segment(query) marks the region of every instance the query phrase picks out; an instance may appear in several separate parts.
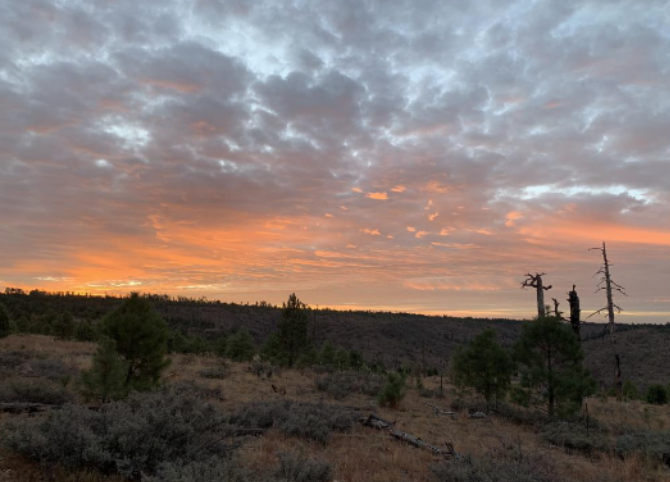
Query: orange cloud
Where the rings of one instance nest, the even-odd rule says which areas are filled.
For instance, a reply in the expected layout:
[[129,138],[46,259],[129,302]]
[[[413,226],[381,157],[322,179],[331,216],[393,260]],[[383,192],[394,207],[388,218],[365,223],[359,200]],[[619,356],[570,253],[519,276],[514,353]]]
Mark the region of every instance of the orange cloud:
[[388,196],[386,192],[371,192],[366,194],[366,197],[377,200],[387,200]]

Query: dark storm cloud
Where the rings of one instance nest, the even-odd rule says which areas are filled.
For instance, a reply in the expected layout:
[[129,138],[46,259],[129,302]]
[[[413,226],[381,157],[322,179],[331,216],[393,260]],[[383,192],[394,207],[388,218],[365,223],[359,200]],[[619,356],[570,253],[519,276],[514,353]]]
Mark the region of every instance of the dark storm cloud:
[[[220,297],[231,291],[253,294],[286,287],[276,280],[290,273],[297,289],[312,289],[323,301],[340,280],[348,286],[380,286],[369,293],[377,306],[406,288],[436,294],[432,307],[451,308],[445,295],[457,285],[475,291],[492,287],[483,277],[492,272],[498,284],[511,287],[515,276],[535,266],[564,276],[559,256],[585,260],[584,248],[603,236],[620,245],[620,257],[635,256],[637,243],[650,243],[667,255],[670,244],[670,39],[667,34],[670,15],[667,2],[556,2],[321,1],[251,2],[196,0],[94,2],[33,0],[5,3],[1,8],[0,97],[0,246],[9,255],[1,266],[0,281],[31,285],[36,277],[68,277],[81,290],[130,276],[149,289],[175,290],[184,285]],[[655,311],[653,305],[638,306],[637,311]]]

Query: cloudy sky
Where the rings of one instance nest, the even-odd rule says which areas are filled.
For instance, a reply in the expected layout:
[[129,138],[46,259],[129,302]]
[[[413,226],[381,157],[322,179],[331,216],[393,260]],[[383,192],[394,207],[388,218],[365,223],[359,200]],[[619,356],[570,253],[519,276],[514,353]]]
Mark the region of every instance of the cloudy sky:
[[628,321],[670,321],[670,1],[539,1],[384,1],[98,0],[5,0],[0,7],[0,285],[96,293],[138,290],[242,301],[282,302],[292,290],[311,305],[495,316],[532,316],[535,294],[518,289],[525,272],[547,271],[550,294],[562,300],[575,282],[586,312],[605,305],[601,295],[595,295],[598,253],[587,250],[607,240],[617,281],[627,286],[630,297],[621,301]]

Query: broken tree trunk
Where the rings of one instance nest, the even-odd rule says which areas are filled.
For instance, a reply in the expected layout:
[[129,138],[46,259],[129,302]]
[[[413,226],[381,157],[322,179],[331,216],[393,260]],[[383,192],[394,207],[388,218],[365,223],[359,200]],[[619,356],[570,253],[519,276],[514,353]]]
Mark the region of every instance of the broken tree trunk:
[[570,306],[570,323],[574,332],[577,338],[581,343],[581,317],[580,300],[578,295],[576,291],[576,285],[573,285],[572,289],[569,293],[568,301]]
[[445,415],[449,416],[453,419],[456,419],[458,415],[456,412],[452,411],[447,411],[435,406],[428,403],[425,404],[432,409],[436,415]]
[[601,247],[591,249],[600,251],[603,257],[603,264],[597,273],[601,275],[596,292],[604,290],[606,293],[607,306],[591,314],[589,317],[607,310],[608,323],[610,334],[611,345],[615,363],[615,384],[618,398],[623,399],[623,385],[621,371],[621,362],[616,343],[615,308],[619,314],[622,310],[619,306],[614,303],[613,292],[615,290],[626,296],[625,288],[612,280],[610,269],[611,265],[608,259],[605,242],[603,242]]
[[526,279],[521,284],[521,288],[524,289],[531,287],[536,289],[537,304],[538,318],[542,318],[546,317],[546,306],[544,300],[544,291],[549,291],[552,287],[552,285],[544,286],[542,276],[545,276],[545,273],[537,273],[534,275],[530,274],[526,274]]
[[418,448],[429,450],[435,455],[438,455],[446,458],[459,457],[458,453],[454,449],[452,444],[445,443],[447,448],[444,449],[428,443],[415,436],[401,431],[395,428],[392,422],[387,421],[371,413],[369,416],[359,420],[363,425],[376,428],[386,432],[393,438]]

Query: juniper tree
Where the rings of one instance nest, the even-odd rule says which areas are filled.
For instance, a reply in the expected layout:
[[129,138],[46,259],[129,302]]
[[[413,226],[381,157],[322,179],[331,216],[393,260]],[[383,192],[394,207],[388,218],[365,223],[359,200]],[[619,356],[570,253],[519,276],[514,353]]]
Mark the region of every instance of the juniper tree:
[[82,391],[84,396],[88,399],[98,399],[103,403],[124,397],[127,393],[126,381],[127,365],[117,351],[115,342],[109,338],[103,337],[100,341],[98,348],[93,357],[93,363],[91,369],[87,370],[82,373]]
[[460,347],[454,355],[453,362],[454,379],[457,385],[472,387],[485,398],[488,406],[494,398],[497,405],[498,399],[504,397],[510,385],[511,377],[514,367],[513,361],[507,351],[497,343],[495,330],[489,328],[475,337],[467,347]]
[[136,389],[145,389],[150,388],[158,383],[162,372],[169,364],[170,360],[165,358],[169,333],[168,325],[146,300],[140,297],[137,293],[133,293],[130,298],[115,310],[106,315],[101,324],[101,333],[115,341],[117,351],[123,358],[127,364],[125,382],[127,386]]
[[285,355],[286,363],[290,368],[295,364],[301,353],[309,348],[310,344],[308,333],[308,323],[307,306],[299,300],[295,294],[291,294],[287,302],[283,304],[280,321],[278,325],[277,339],[280,351]]
[[245,329],[241,329],[228,338],[226,354],[230,360],[238,362],[251,361],[254,356],[256,351],[253,339],[249,332]]

